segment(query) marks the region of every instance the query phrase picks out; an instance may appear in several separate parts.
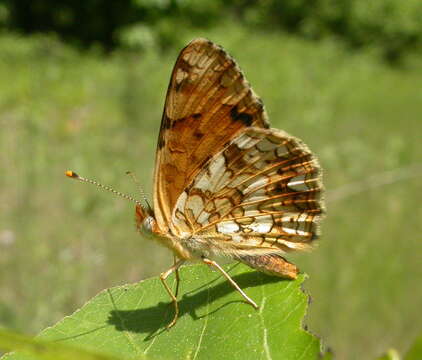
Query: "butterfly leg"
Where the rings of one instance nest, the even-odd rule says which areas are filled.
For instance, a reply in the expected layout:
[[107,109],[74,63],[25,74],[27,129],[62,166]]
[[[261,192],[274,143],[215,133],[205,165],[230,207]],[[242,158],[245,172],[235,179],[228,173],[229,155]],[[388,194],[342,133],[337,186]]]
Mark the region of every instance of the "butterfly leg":
[[258,309],[258,305],[249,297],[246,294],[237,284],[230,276],[219,264],[212,260],[203,257],[202,260],[206,265],[212,266],[219,270],[225,277],[230,283],[243,297],[246,301],[256,309]]
[[160,274],[160,279],[162,282],[165,288],[172,300],[175,308],[175,314],[173,320],[167,325],[167,329],[168,329],[175,325],[176,322],[178,318],[179,312],[179,308],[176,296],[175,296],[170,288],[165,281],[171,273],[176,272],[176,275],[177,274],[179,267],[186,261],[184,260],[178,260],[180,261],[176,261],[172,267],[166,271]]
[[[177,299],[178,294],[180,281],[179,268],[177,267],[175,271],[176,285],[175,296]],[[176,256],[174,254],[174,265],[176,264],[178,260]]]

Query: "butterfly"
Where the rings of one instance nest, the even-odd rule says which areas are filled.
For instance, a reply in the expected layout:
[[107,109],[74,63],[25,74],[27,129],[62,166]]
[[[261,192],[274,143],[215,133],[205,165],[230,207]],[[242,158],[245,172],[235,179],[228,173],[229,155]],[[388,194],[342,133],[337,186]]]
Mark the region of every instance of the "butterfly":
[[[180,53],[173,70],[167,92],[158,140],[154,176],[153,207],[137,203],[135,212],[137,228],[146,237],[153,238],[174,252],[175,258],[173,266],[159,276],[174,305],[174,317],[167,327],[172,327],[178,319],[179,311],[177,296],[179,281],[178,268],[187,261],[198,260],[218,270],[252,307],[259,308],[217,262],[218,258],[223,257],[243,263],[261,272],[294,280],[300,270],[282,256],[291,251],[311,249],[319,233],[319,225],[323,212],[321,169],[316,158],[303,142],[281,130],[270,128],[263,102],[253,91],[233,58],[219,46],[206,39],[198,38],[190,42]],[[165,281],[173,272],[176,276],[176,289],[174,293]]]

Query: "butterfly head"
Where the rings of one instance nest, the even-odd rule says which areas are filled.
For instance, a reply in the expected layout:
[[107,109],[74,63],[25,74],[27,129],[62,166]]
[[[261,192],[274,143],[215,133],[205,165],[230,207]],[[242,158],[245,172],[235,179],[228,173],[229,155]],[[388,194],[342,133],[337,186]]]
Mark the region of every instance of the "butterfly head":
[[135,218],[137,230],[147,237],[151,237],[157,231],[156,228],[157,226],[152,209],[148,207],[149,208],[145,208],[138,204],[135,209]]

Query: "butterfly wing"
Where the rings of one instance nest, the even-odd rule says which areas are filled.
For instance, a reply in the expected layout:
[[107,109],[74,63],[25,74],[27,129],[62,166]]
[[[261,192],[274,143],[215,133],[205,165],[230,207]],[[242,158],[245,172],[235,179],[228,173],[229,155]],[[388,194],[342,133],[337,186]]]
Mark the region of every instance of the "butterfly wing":
[[299,140],[280,130],[256,128],[248,128],[243,131],[209,161],[182,194],[177,202],[172,220],[181,233],[193,234],[185,241],[193,251],[214,255],[228,255],[257,268],[271,266],[262,262],[278,262],[285,261],[278,257],[291,250],[303,250],[309,248],[318,235],[318,226],[323,210],[321,197],[322,187],[319,164],[306,145]]
[[173,226],[172,215],[177,200],[184,190],[212,156],[212,151],[224,148],[237,134],[250,127],[268,128],[267,117],[261,101],[254,93],[233,59],[220,47],[205,39],[195,39],[182,50],[173,69],[165,103],[158,142],[154,178],[154,208],[156,221],[161,231],[165,233],[170,229],[175,234],[178,230]]

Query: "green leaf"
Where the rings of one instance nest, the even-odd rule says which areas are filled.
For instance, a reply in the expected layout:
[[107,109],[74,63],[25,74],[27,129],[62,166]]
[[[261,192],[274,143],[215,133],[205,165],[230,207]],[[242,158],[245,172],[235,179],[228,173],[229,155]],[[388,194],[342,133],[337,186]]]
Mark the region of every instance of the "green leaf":
[[35,339],[31,337],[15,333],[4,329],[0,329],[0,349],[8,351],[18,350],[33,356],[34,357],[12,356],[6,356],[3,358],[14,358],[12,357],[27,359],[34,358],[44,360],[113,360],[122,360],[123,358],[119,357],[119,358],[96,353],[60,343]]
[[389,349],[385,354],[378,358],[376,359],[379,360],[400,360],[401,358],[397,351],[398,350],[393,349]]
[[[179,294],[180,317],[175,326],[167,331],[166,326],[173,317],[174,309],[164,288],[158,278],[148,279],[136,284],[117,287],[103,291],[72,315],[65,318],[54,326],[43,331],[39,338],[86,347],[116,356],[135,357],[146,354],[149,358],[170,359],[274,359],[317,359],[320,352],[319,339],[302,329],[302,324],[309,298],[302,292],[301,285],[307,276],[302,274],[294,281],[285,280],[268,276],[242,265],[232,265],[225,268],[244,291],[256,301],[260,308],[256,310],[246,303],[243,299],[220,274],[203,265],[186,266],[181,269],[181,284]],[[12,354],[7,360],[15,360],[19,358]],[[174,285],[174,280],[169,280],[169,285]]]
[[422,359],[422,335],[420,335],[415,341],[408,352],[404,358],[404,360],[418,360]]

